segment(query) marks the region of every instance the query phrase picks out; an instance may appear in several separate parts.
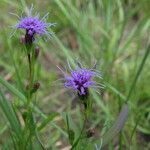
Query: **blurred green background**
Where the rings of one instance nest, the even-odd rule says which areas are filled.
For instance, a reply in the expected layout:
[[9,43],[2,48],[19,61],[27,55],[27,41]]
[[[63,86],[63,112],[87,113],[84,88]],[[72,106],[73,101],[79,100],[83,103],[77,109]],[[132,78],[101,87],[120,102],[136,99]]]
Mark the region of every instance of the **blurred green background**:
[[[79,59],[85,67],[89,68],[93,66],[96,59],[97,63],[97,69],[103,72],[103,83],[106,87],[99,96],[93,92],[94,110],[92,116],[92,121],[91,126],[95,128],[98,135],[106,131],[113,123],[117,117],[121,107],[129,91],[132,82],[146,50],[150,35],[150,0],[31,0],[0,0],[0,76],[22,92],[24,91],[25,87],[20,87],[20,82],[17,77],[21,76],[21,81],[25,86],[28,73],[25,55],[20,44],[19,39],[23,32],[17,30],[11,38],[13,30],[11,27],[17,23],[18,19],[14,14],[21,16],[33,2],[35,12],[39,12],[41,16],[49,12],[48,22],[55,22],[58,24],[52,30],[55,32],[52,38],[46,41],[41,39],[37,42],[41,50],[36,69],[36,79],[42,84],[36,96],[37,100],[36,104],[45,115],[54,112],[59,112],[63,117],[63,112],[68,112],[72,117],[74,121],[74,129],[77,129],[79,123],[81,124],[80,110],[78,105],[73,105],[72,102],[76,101],[73,94],[64,88],[58,79],[62,77],[62,73],[56,66],[67,69],[67,58],[73,66],[74,60]],[[130,111],[128,120],[125,127],[122,132],[122,149],[128,149],[132,136],[131,150],[146,150],[150,149],[150,73],[150,58],[149,56],[129,102]],[[40,137],[47,149],[60,149],[65,150],[69,149],[67,140],[62,134],[60,130],[56,130],[54,126],[48,125],[40,132]],[[0,149],[7,149],[11,143],[11,137],[9,133],[9,125],[1,109],[0,110]],[[4,91],[6,96],[15,107],[22,111],[25,109],[20,104],[20,100],[15,96],[5,87],[0,82],[0,88]],[[63,129],[65,128],[64,122],[61,116],[55,118],[54,122]],[[107,148],[110,150],[118,149],[118,142],[114,146],[111,142]],[[43,119],[36,114],[39,122]]]

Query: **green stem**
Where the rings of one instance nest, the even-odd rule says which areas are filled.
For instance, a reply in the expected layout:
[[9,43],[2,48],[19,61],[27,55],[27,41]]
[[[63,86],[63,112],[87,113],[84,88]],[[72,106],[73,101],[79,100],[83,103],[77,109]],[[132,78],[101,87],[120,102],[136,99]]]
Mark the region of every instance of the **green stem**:
[[28,92],[27,90],[28,96],[28,105],[30,101],[30,96],[31,98],[30,94],[32,83],[31,79],[32,81],[32,69],[31,65],[32,67],[31,62],[31,56],[32,55],[28,54],[28,59],[29,71],[29,75],[28,88],[27,87]]
[[128,102],[132,93],[138,79],[139,75],[140,75],[145,63],[150,51],[150,44],[148,44],[148,46],[146,50],[145,54],[139,67],[135,77],[132,83],[129,93],[127,97],[126,102]]
[[119,150],[122,150],[122,131],[120,131],[119,138]]
[[86,113],[87,109],[86,111],[87,108],[85,106],[84,115],[84,120],[83,127],[82,128],[79,136],[72,146],[71,149],[72,150],[77,146],[79,142],[82,138],[81,137],[85,129],[87,120],[87,111]]
[[[122,150],[122,131],[120,131],[119,136],[119,150]],[[120,99],[120,97],[118,97],[119,110],[119,113],[121,111],[122,103]]]
[[29,70],[29,82],[31,79],[31,75],[32,77],[31,71],[32,73],[31,62],[31,56],[32,55],[28,54],[28,58]]
[[85,128],[86,122],[86,120],[84,120],[84,123],[81,131],[79,136],[72,146],[71,149],[72,150],[77,146],[81,138],[83,132]]
[[28,53],[27,55],[28,59],[29,71],[29,78],[28,82],[27,95],[27,117],[26,124],[26,128],[29,132],[28,136],[27,137],[27,144],[31,149],[32,147],[32,143],[33,127],[34,126],[33,122],[34,124],[33,119],[32,108],[30,107],[32,100],[32,95],[31,91],[33,87],[34,73],[34,54],[31,49],[31,53]]
[[129,150],[131,150],[131,146],[133,137],[136,130],[139,122],[140,122],[141,118],[141,115],[137,117],[137,120],[134,127],[132,133],[131,131],[131,135],[129,145]]

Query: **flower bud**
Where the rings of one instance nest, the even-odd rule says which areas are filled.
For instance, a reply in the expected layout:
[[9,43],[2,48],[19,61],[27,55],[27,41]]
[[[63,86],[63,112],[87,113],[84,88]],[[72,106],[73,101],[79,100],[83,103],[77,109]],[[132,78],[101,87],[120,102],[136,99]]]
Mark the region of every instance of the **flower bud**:
[[33,89],[38,90],[40,86],[40,84],[41,83],[37,82],[35,84],[34,82]]
[[93,137],[95,134],[95,129],[90,129],[86,132],[87,138]]
[[39,82],[35,82],[33,85],[33,87],[31,91],[31,94],[35,93],[39,88],[40,87],[40,83]]

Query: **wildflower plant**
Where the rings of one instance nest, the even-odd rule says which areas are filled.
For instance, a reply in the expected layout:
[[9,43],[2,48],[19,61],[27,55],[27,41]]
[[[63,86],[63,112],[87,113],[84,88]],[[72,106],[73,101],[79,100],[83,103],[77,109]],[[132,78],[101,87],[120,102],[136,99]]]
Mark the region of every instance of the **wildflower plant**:
[[27,72],[28,78],[27,76],[28,82],[25,89],[26,103],[24,107],[25,107],[25,111],[23,112],[22,113],[22,117],[24,121],[24,125],[25,124],[22,130],[23,134],[22,136],[23,142],[23,144],[19,144],[17,143],[18,150],[23,149],[30,150],[34,149],[34,144],[33,144],[35,140],[37,141],[42,149],[44,149],[44,148],[38,137],[37,128],[38,128],[33,114],[33,106],[32,108],[35,99],[34,95],[40,87],[40,84],[38,80],[36,79],[35,78],[35,65],[39,55],[40,49],[37,45],[36,41],[35,43],[36,36],[45,36],[45,35],[50,37],[52,33],[48,31],[48,28],[55,25],[53,24],[55,23],[47,23],[46,20],[47,14],[41,19],[40,20],[39,14],[32,16],[33,6],[32,6],[29,11],[29,14],[25,17],[21,18],[15,26],[16,29],[21,29],[25,30],[25,35],[21,37],[21,40],[22,48],[25,52],[27,60],[28,66]]
[[[72,149],[76,148],[79,142],[82,142],[82,138],[86,138],[84,139],[92,137],[94,134],[94,129],[91,129],[89,124],[90,120],[90,114],[92,110],[92,102],[93,104],[92,98],[90,94],[90,88],[95,88],[93,89],[97,92],[103,88],[105,87],[101,84],[96,82],[96,78],[98,78],[102,79],[102,73],[97,70],[96,69],[96,64],[91,68],[89,69],[85,68],[78,60],[76,66],[73,70],[68,61],[69,73],[65,73],[63,70],[58,67],[62,72],[63,72],[65,81],[64,83],[64,87],[68,89],[73,91],[78,98],[81,103],[81,106],[83,103],[84,108],[82,111],[83,119],[83,124],[79,137],[75,140],[73,137],[74,134],[73,129],[70,129],[69,121],[68,116],[66,116],[68,132],[68,135],[70,143],[72,146],[71,150]],[[81,108],[82,109],[82,105]]]

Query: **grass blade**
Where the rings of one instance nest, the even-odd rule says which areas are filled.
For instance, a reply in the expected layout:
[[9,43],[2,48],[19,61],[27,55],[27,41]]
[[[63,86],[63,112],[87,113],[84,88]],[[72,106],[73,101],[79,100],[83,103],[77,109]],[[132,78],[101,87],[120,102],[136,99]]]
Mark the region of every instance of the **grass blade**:
[[19,91],[13,86],[5,80],[0,76],[0,83],[4,86],[15,95],[21,99],[22,100],[26,100],[26,97]]
[[52,121],[55,117],[59,115],[57,112],[53,112],[55,113],[50,114],[41,124],[38,128],[38,131],[42,130],[48,123]]
[[3,111],[11,126],[11,127],[16,134],[16,135],[21,136],[20,133],[21,135],[21,126],[16,115],[16,113],[15,113],[13,108],[6,98],[4,96],[2,92],[0,90],[0,98],[1,96],[0,101],[0,107],[1,107]]
[[132,83],[131,88],[130,87],[129,93],[127,97],[126,102],[128,102],[130,98],[134,88],[135,88],[136,83],[138,79],[138,78],[140,75],[142,71],[147,58],[148,58],[148,57],[150,50],[150,44],[149,44],[146,50],[145,54],[139,67],[134,79]]

